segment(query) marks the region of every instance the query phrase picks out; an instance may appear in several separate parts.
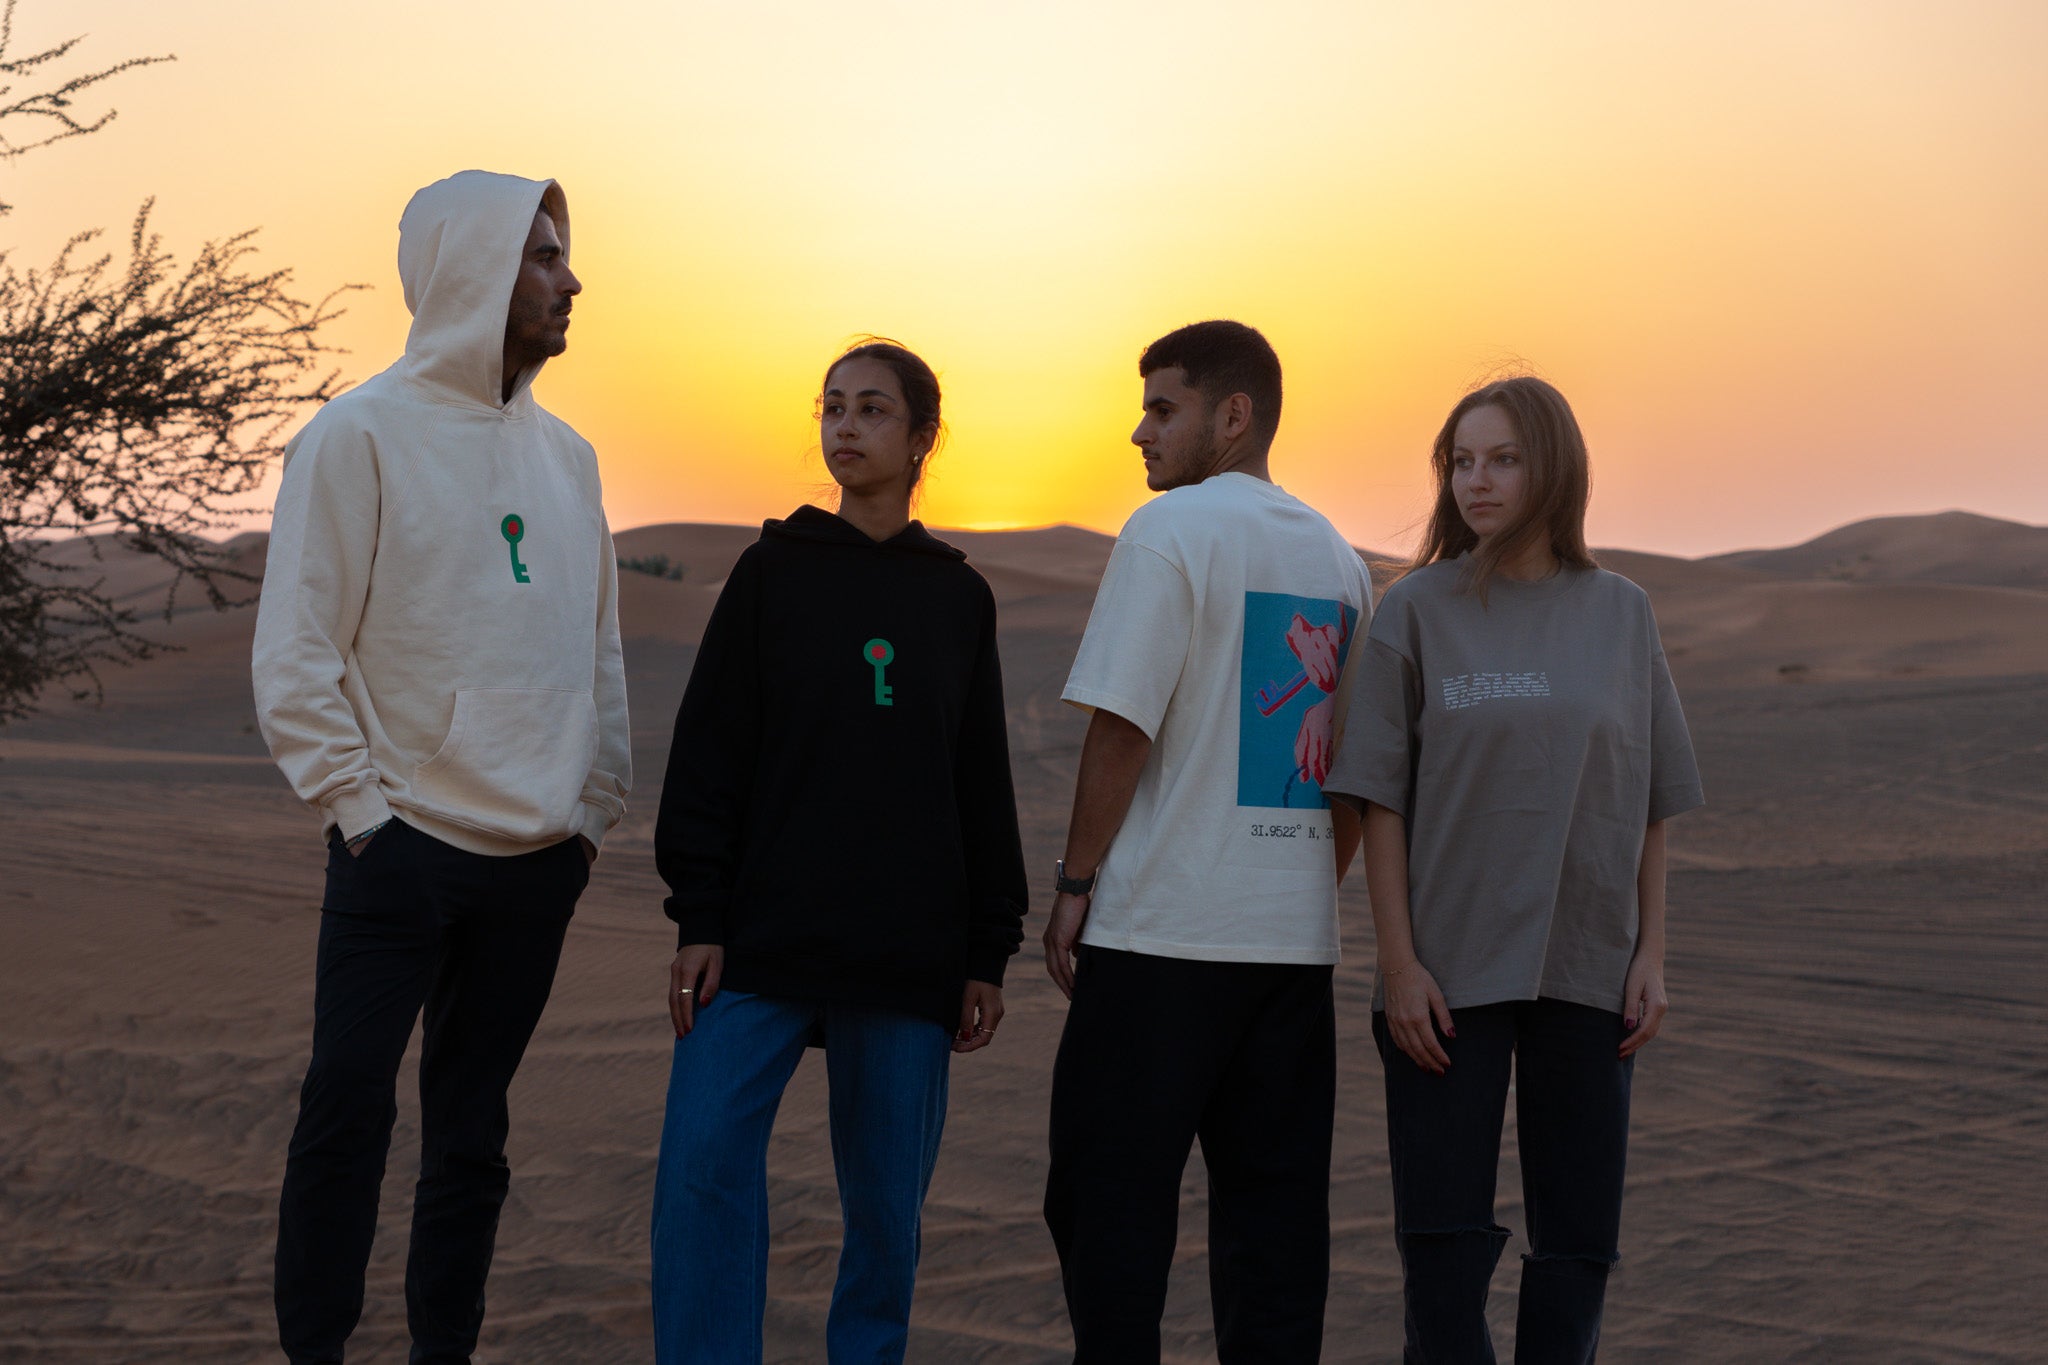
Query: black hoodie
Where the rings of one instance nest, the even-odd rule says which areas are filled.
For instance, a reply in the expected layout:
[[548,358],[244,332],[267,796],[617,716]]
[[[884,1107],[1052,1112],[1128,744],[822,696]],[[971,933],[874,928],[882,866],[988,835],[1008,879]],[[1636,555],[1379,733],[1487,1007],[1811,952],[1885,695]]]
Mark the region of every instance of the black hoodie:
[[836,515],[805,505],[783,521],[771,520],[734,565],[708,623],[676,721],[656,830],[656,856],[680,944],[723,944],[725,986],[746,992],[887,1006],[956,1026],[966,979],[998,984],[1019,943],[1026,888],[1007,746],[993,595],[961,551],[931,536],[918,522],[879,544]]

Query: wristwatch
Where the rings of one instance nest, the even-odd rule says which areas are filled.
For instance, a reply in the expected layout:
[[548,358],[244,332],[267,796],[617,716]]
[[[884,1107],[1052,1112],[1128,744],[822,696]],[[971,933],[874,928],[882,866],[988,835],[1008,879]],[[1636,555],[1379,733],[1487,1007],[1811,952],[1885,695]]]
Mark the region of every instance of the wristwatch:
[[1084,878],[1069,877],[1066,873],[1064,859],[1058,859],[1055,866],[1055,893],[1081,896],[1090,895],[1100,872]]

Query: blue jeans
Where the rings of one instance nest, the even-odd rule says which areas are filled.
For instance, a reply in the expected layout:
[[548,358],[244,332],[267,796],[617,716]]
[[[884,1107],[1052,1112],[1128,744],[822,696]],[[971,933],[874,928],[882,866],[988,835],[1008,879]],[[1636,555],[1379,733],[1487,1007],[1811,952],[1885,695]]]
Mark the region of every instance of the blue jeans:
[[757,1365],[761,1361],[769,1230],[766,1157],[775,1112],[808,1042],[821,1034],[826,1052],[831,1140],[844,1220],[844,1239],[826,1331],[829,1365],[895,1365],[904,1357],[919,1248],[921,1208],[936,1160],[945,1115],[952,1036],[942,1025],[901,1012],[724,991],[696,1010],[694,1031],[675,1043],[654,1198],[652,1237],[656,1359],[662,1365]]

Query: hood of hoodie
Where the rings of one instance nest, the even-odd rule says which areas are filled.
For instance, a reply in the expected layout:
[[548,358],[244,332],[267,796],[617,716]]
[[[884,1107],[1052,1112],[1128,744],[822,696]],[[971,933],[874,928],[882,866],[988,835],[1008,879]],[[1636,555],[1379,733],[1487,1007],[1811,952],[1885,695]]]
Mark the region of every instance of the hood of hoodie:
[[502,402],[504,338],[512,290],[536,209],[545,208],[555,224],[565,255],[570,251],[570,226],[564,193],[556,182],[468,169],[427,186],[414,195],[401,216],[398,266],[406,304],[413,317],[401,366],[407,378],[445,400],[484,405],[496,411],[525,400],[539,364],[520,374],[510,403]]
[[911,521],[905,529],[887,540],[876,542],[843,518],[807,503],[783,520],[770,519],[763,524],[762,537],[844,544],[878,550],[930,555],[955,560],[966,560],[965,552],[931,535],[918,520]]

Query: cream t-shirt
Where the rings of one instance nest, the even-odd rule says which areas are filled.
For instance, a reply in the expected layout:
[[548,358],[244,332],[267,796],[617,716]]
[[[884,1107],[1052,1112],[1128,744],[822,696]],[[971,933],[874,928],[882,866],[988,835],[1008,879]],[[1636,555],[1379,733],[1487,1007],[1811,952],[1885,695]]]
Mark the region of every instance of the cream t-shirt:
[[1270,482],[1237,472],[1162,494],[1132,515],[1113,550],[1063,698],[1083,708],[1104,708],[1138,726],[1154,741],[1129,810],[1101,867],[1082,944],[1195,960],[1329,964],[1339,959],[1332,821],[1319,783],[1328,766],[1335,692],[1345,658],[1371,615],[1371,585],[1360,557],[1325,517]]

